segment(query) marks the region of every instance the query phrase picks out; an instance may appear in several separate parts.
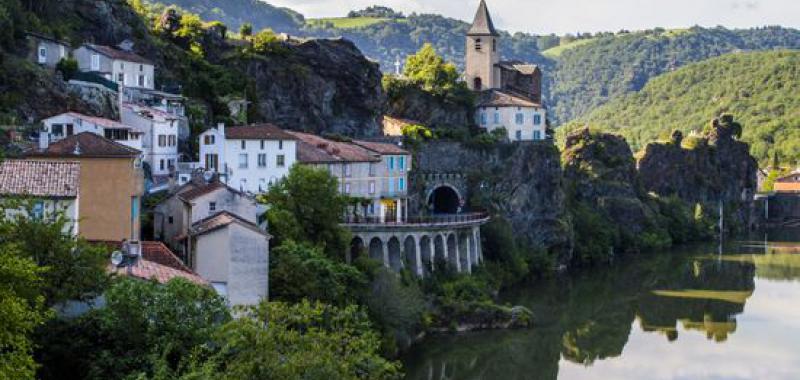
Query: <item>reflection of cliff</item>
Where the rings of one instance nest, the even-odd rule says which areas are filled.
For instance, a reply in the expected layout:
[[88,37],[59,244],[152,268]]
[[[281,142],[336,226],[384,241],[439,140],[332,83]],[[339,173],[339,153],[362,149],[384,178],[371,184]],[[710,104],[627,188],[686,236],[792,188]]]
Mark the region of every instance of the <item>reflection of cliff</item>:
[[745,302],[752,294],[755,285],[753,279],[755,268],[752,263],[743,261],[692,260],[681,267],[677,268],[668,282],[656,285],[663,288],[641,294],[638,304],[638,314],[643,331],[659,331],[665,333],[669,340],[676,340],[679,334],[677,326],[679,321],[685,330],[704,331],[709,339],[721,342],[727,339],[728,334],[734,332],[736,328],[735,315],[743,312]]
[[[757,277],[773,280],[792,281],[800,280],[800,254],[784,253],[774,253],[770,254],[746,255],[739,255],[725,256],[724,260],[730,262],[750,262],[755,265]],[[782,249],[790,249],[785,247]]]

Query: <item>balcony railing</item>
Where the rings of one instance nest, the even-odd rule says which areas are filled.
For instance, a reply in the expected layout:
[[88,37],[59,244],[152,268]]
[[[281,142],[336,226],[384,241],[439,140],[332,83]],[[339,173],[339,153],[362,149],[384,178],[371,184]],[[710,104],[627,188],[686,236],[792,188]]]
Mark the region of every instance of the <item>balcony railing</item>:
[[472,213],[448,214],[443,214],[419,216],[414,216],[408,217],[403,220],[398,220],[386,219],[382,220],[378,217],[368,217],[357,215],[349,215],[344,218],[344,224],[349,225],[383,225],[392,226],[415,225],[447,225],[476,222],[488,220],[490,214],[483,212],[474,212]]

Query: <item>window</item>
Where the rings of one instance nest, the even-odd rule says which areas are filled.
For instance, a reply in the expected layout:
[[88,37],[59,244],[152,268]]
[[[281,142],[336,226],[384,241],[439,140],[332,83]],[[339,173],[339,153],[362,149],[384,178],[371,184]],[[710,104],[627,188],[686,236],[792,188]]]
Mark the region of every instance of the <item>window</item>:
[[167,135],[159,135],[158,138],[158,143],[159,147],[163,147],[166,146]]
[[265,154],[258,154],[257,159],[258,163],[258,167],[259,167],[263,168],[267,166],[267,155]]
[[533,134],[533,139],[536,140],[541,140],[541,132],[539,131],[534,131]]
[[480,51],[482,48],[482,42],[480,38],[476,38],[478,39],[475,39],[475,49],[476,51]]
[[47,50],[45,46],[40,46],[38,50],[38,63],[43,64],[47,62]]
[[143,65],[140,64],[139,67],[139,71],[141,72],[145,71],[143,69]]
[[517,113],[515,116],[515,120],[516,124],[520,125],[524,124],[524,114],[522,113]]
[[494,115],[494,120],[493,118],[494,124],[500,124],[500,114],[499,112],[495,112]]
[[368,207],[368,212],[370,215],[374,215],[375,213],[375,207],[374,203],[370,203]]
[[118,73],[117,78],[117,82],[123,84],[124,84],[124,73]]
[[92,54],[91,59],[91,70],[95,71],[99,71],[100,69],[100,58],[99,54]]
[[173,224],[174,223],[174,219],[173,216],[169,216],[168,218],[168,222],[169,224]]
[[204,136],[204,144],[207,145],[213,145],[215,142],[215,136],[213,135],[208,135]]
[[209,210],[210,213],[216,211],[216,202],[209,202],[208,206]]
[[44,202],[40,200],[35,202],[33,208],[32,212],[33,212],[32,218],[38,220],[42,219],[44,216]]
[[159,166],[161,171],[163,171],[165,168],[165,160],[163,159],[160,160],[160,164]]
[[241,140],[241,149],[244,150],[246,149],[246,140]]
[[177,136],[173,135],[169,135],[168,138],[168,145],[171,146],[176,146],[177,144]]
[[277,155],[276,160],[276,166],[281,168],[285,166],[285,156],[283,155]]
[[516,140],[518,140],[518,141],[522,139],[522,131],[518,130],[516,132]]
[[266,191],[267,187],[266,183],[266,179],[262,178],[260,178],[259,181],[259,192],[263,192]]
[[238,167],[242,169],[246,169],[248,166],[248,154],[239,154],[239,160]]
[[347,177],[351,177],[352,175],[352,168],[351,164],[346,164],[348,163],[344,164],[344,176]]
[[369,194],[375,194],[376,188],[376,186],[375,181],[370,181],[368,187],[369,185]]
[[486,125],[487,123],[487,116],[485,112],[481,112],[480,115],[480,121],[482,125]]
[[479,77],[477,77],[473,79],[473,84],[474,90],[481,90],[482,88],[482,79]]
[[120,70],[124,70],[125,66],[124,68],[124,63],[122,62],[120,62],[119,66]]
[[175,160],[173,159],[169,159],[168,158],[167,163],[169,169],[174,169],[175,165]]
[[398,190],[401,191],[405,191],[405,179],[403,178],[399,178],[398,181]]
[[279,140],[278,143],[280,151],[281,150],[283,149],[283,140]]
[[240,182],[240,191],[244,192],[246,189],[247,184],[247,180],[245,179],[241,179]]
[[138,78],[138,86],[141,87],[145,87],[146,85],[146,76],[144,75],[139,75]]
[[541,115],[539,114],[534,114],[533,119],[533,124],[536,125],[540,125],[542,120],[541,119]]
[[346,194],[350,194],[351,192],[351,184],[349,183],[345,183],[344,188],[344,193]]
[[388,166],[389,170],[394,170],[394,157],[389,157],[388,160]]
[[128,130],[122,129],[105,129],[104,132],[104,137],[111,140],[118,140],[116,141],[123,140],[128,140],[129,135],[128,134]]
[[61,58],[65,58],[66,56],[66,47],[62,45],[60,45],[59,48],[59,57]]
[[263,150],[265,149],[265,142],[264,140],[260,140],[260,149]]
[[53,124],[51,127],[51,134],[55,136],[62,136],[64,132],[63,131],[63,125],[61,124]]
[[405,157],[402,156],[398,158],[398,162],[399,170],[405,170]]
[[496,52],[497,50],[497,43],[496,39],[492,39],[492,48],[493,52]]
[[374,162],[370,162],[369,165],[369,175],[370,177],[374,177],[376,174],[376,166]]
[[217,171],[218,167],[218,155],[216,154],[206,154],[205,157],[205,168],[208,170],[212,170]]

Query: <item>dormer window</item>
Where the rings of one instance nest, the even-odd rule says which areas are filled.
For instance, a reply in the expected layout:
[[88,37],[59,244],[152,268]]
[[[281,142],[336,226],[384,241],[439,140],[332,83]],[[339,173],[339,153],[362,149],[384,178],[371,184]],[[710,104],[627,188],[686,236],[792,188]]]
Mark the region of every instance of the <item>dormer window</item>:
[[480,38],[476,38],[478,39],[475,39],[475,49],[476,51],[480,51],[481,50],[481,46],[482,42]]

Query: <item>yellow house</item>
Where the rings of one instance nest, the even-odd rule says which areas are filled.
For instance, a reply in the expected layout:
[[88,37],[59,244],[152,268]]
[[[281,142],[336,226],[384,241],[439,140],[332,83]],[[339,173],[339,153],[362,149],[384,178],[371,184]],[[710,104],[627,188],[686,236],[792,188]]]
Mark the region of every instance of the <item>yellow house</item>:
[[141,152],[134,149],[89,132],[85,132],[71,136],[52,144],[44,150],[32,151],[27,154],[28,160],[68,161],[80,163],[80,177],[81,203],[79,211],[80,226],[79,235],[89,240],[120,241],[124,239],[138,241],[140,237],[140,220],[141,198],[144,193],[144,180],[141,165]]

